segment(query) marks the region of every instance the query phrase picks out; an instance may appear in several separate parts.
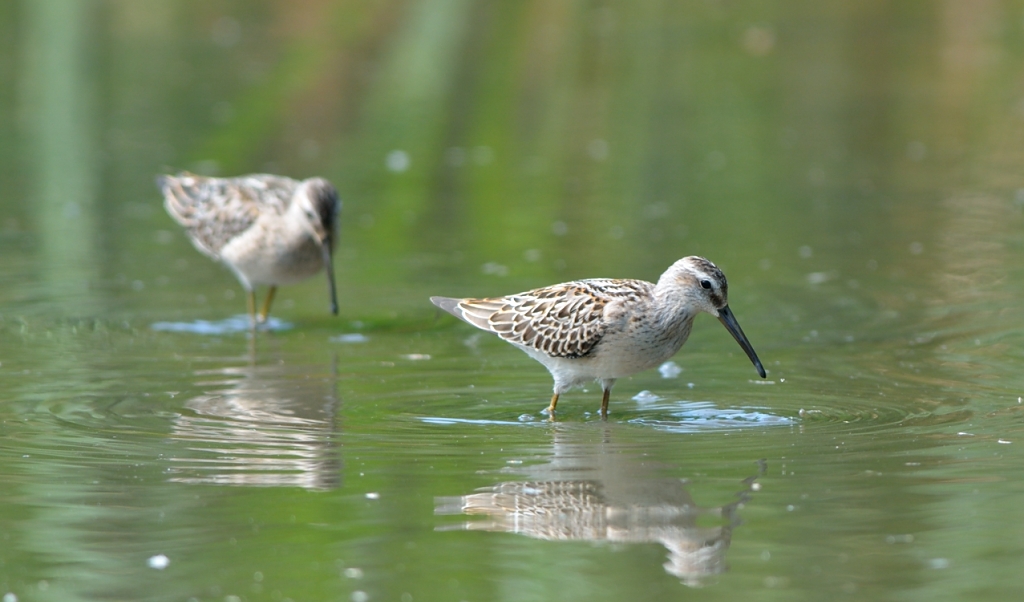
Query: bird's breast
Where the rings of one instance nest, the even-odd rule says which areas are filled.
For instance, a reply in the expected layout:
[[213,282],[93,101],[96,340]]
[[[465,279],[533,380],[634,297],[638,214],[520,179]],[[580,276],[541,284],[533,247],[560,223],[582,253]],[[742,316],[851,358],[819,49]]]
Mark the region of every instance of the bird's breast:
[[677,352],[689,337],[693,318],[659,322],[644,319],[628,320],[621,329],[610,331],[595,348],[592,355],[595,362],[615,369],[616,375],[620,377],[646,370],[659,365]]

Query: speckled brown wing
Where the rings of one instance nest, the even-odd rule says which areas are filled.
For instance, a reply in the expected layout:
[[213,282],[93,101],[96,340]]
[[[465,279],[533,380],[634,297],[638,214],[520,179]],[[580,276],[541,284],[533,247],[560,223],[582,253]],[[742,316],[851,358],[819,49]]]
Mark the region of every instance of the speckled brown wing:
[[606,333],[608,325],[605,314],[607,304],[622,300],[635,301],[645,295],[649,295],[653,285],[648,282],[633,280],[591,279],[566,283],[499,298],[453,300],[448,307],[435,300],[437,305],[479,328],[493,332],[509,342],[539,351],[553,357],[568,358],[580,358],[590,354]]
[[261,213],[269,211],[282,213],[287,209],[298,183],[292,179],[263,174],[256,174],[233,178],[210,178],[183,172],[175,176],[161,176],[156,181],[165,198],[165,207],[170,215],[185,228],[196,247],[212,257],[217,258],[222,247],[234,238],[252,226]]

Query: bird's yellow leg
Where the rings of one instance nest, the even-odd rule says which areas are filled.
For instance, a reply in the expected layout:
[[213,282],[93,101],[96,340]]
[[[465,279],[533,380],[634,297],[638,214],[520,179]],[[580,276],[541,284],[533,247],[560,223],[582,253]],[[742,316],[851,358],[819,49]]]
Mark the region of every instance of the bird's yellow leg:
[[257,319],[259,323],[265,323],[269,315],[269,312],[271,305],[276,293],[276,286],[270,286],[260,314]]
[[255,291],[250,289],[247,293],[247,305],[248,313],[250,320],[250,324],[254,329],[257,323],[255,312],[256,302]]
[[611,389],[607,388],[603,390],[603,395],[601,409],[601,415],[602,419],[607,419],[608,407],[610,394],[610,390]]
[[559,393],[554,393],[551,399],[551,401],[547,409],[549,416],[553,418],[555,413],[556,407],[559,397]]

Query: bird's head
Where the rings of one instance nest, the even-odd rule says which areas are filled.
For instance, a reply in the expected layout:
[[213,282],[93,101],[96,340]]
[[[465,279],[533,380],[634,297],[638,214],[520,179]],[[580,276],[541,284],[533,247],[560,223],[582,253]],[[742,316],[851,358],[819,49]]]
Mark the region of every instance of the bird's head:
[[311,178],[302,182],[296,193],[295,201],[297,209],[302,212],[304,226],[308,228],[320,245],[322,253],[322,259],[328,281],[330,299],[331,313],[337,316],[338,308],[336,289],[334,279],[332,253],[335,241],[336,221],[341,205],[337,190],[327,180],[320,178]]
[[740,327],[728,304],[728,285],[724,273],[712,262],[702,257],[690,256],[679,260],[664,273],[659,281],[657,288],[660,292],[672,295],[679,299],[692,315],[698,312],[706,312],[718,318],[745,352],[762,378],[766,378],[766,373],[752,346]]
[[337,191],[327,180],[320,178],[311,178],[302,182],[295,198],[298,208],[303,214],[305,224],[320,243],[328,249],[333,249],[337,216],[340,210],[341,204]]

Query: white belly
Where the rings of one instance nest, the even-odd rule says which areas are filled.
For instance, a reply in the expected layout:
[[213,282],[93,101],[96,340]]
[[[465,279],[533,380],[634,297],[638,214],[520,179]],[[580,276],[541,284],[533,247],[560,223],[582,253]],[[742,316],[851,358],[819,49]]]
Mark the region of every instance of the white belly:
[[560,391],[595,380],[612,380],[622,378],[656,367],[674,355],[687,340],[692,320],[683,320],[673,328],[658,332],[642,329],[615,333],[608,336],[598,344],[590,355],[580,358],[568,358],[552,357],[535,349],[517,345],[532,357],[547,367],[555,381],[555,390]]
[[294,283],[305,279],[319,272],[323,267],[322,252],[318,243],[311,234],[305,234],[286,236],[274,236],[255,226],[221,248],[220,257],[236,274],[242,282],[250,288],[259,285],[280,285]]

